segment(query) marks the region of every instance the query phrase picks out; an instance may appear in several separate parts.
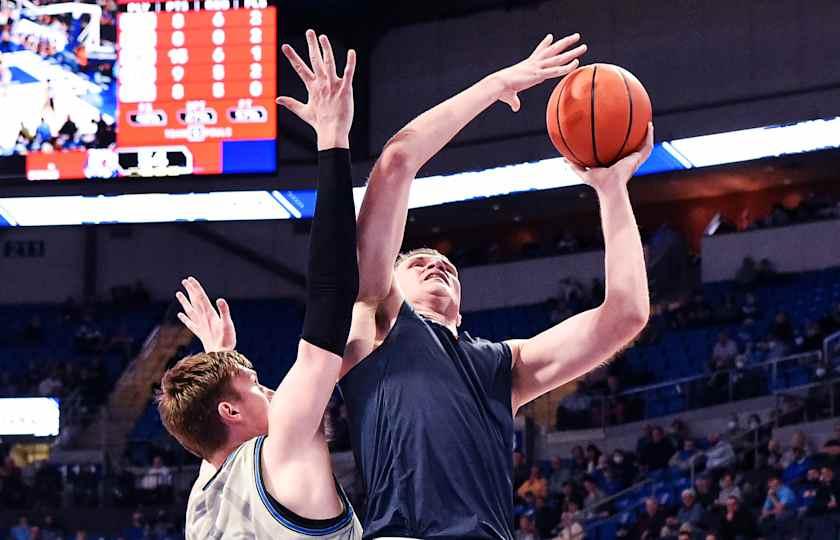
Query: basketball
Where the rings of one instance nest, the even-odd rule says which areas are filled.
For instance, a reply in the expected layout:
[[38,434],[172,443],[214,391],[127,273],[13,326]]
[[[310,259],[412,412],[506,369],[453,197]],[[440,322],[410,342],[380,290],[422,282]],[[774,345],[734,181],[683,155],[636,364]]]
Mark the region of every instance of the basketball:
[[648,94],[639,80],[627,70],[615,65],[598,63],[579,68],[567,75],[555,88],[548,103],[546,117],[548,133],[552,142],[559,152],[570,161],[582,167],[602,167],[609,166],[638,149],[644,142],[647,126],[651,120],[652,108]]

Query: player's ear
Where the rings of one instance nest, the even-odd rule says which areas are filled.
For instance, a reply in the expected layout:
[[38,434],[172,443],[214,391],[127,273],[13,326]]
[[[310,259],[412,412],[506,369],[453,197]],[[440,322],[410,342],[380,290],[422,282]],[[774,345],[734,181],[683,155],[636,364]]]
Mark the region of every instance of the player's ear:
[[456,325],[458,327],[460,327],[462,323],[462,316],[459,312]]
[[228,401],[220,401],[217,406],[217,411],[222,420],[225,424],[234,424],[240,422],[243,417],[237,407],[232,403]]

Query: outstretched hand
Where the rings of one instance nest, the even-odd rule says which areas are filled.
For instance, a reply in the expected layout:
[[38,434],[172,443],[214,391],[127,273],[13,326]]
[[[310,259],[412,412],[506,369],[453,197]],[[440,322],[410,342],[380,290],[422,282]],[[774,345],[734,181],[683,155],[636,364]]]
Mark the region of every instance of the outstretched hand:
[[215,308],[200,283],[193,276],[181,281],[187,292],[189,299],[180,291],[176,292],[176,297],[182,307],[183,311],[178,313],[178,318],[201,342],[205,352],[231,351],[235,349],[236,343],[236,337],[235,328],[231,318],[228,303],[223,299],[217,299]]
[[623,158],[609,167],[598,167],[585,169],[571,162],[567,163],[583,181],[597,190],[615,183],[626,184],[633,176],[650,155],[654,145],[654,129],[652,123],[648,123],[645,141],[641,148]]
[[352,86],[356,63],[356,52],[349,49],[343,76],[339,78],[337,74],[336,63],[330,41],[324,34],[318,38],[313,30],[307,30],[306,35],[308,46],[311,69],[290,45],[284,44],[281,49],[304,84],[309,97],[305,104],[293,98],[284,96],[276,98],[276,103],[288,109],[315,129],[318,137],[318,150],[340,147],[349,149],[349,134],[353,119],[354,107]]
[[575,34],[567,36],[555,42],[552,35],[548,34],[538,45],[531,55],[526,59],[519,63],[504,69],[494,74],[504,85],[504,89],[499,99],[509,105],[514,113],[519,111],[521,104],[517,93],[528,89],[546,80],[561,77],[573,71],[579,64],[578,58],[586,52],[587,46],[582,44],[572,49],[567,49],[579,41],[581,35]]

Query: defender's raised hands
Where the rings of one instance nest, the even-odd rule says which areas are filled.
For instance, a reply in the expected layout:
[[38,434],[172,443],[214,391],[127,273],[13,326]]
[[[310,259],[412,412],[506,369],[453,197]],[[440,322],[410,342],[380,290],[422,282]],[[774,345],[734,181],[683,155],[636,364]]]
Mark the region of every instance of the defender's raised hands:
[[349,132],[352,124],[354,111],[352,83],[356,64],[356,52],[350,49],[347,54],[346,66],[340,78],[337,73],[336,62],[330,41],[325,35],[317,36],[313,30],[307,30],[306,35],[311,66],[306,64],[290,45],[284,44],[281,49],[304,84],[308,94],[307,102],[303,103],[291,97],[283,96],[276,99],[277,103],[288,109],[315,129],[318,139],[318,150],[333,148],[349,148]]
[[215,308],[200,283],[193,276],[183,280],[182,284],[187,291],[189,298],[179,291],[175,294],[184,311],[177,314],[179,319],[201,342],[206,352],[234,351],[236,344],[236,335],[228,304],[224,299],[217,299]]

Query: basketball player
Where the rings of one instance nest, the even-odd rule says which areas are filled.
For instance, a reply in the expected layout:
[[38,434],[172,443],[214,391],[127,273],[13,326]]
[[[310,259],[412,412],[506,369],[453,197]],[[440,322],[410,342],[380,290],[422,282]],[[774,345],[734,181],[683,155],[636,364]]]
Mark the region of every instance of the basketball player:
[[184,310],[178,317],[202,342],[205,352],[185,358],[163,375],[158,407],[165,427],[185,448],[203,459],[202,471],[189,497],[186,522],[187,540],[250,538],[267,540],[313,538],[351,540],[361,539],[361,526],[349,502],[332,473],[328,448],[321,425],[324,412],[338,378],[358,289],[355,219],[349,155],[349,132],[353,115],[352,84],[356,55],[350,50],[343,78],[338,78],[330,42],[307,31],[311,70],[287,44],[282,49],[304,81],[310,98],[306,105],[286,97],[277,101],[293,109],[316,130],[319,155],[319,184],[317,205],[311,232],[307,287],[307,307],[297,359],[275,392],[261,385],[250,361],[235,351],[235,333],[226,301],[217,300],[218,313],[194,277],[183,281],[190,298],[176,294]]
[[526,60],[492,74],[410,122],[387,143],[372,172],[358,219],[360,290],[339,385],[348,409],[352,442],[369,497],[364,538],[483,539],[513,539],[512,481],[513,417],[521,406],[607,362],[641,332],[649,316],[649,299],[642,245],[628,195],[627,182],[652,151],[652,125],[643,148],[609,168],[575,171],[596,191],[600,204],[606,254],[606,296],[603,305],[575,316],[529,339],[492,343],[460,332],[461,285],[457,269],[444,255],[426,248],[398,256],[403,239],[411,183],[418,171],[476,116],[499,100],[509,105],[515,113],[520,107],[519,92],[573,71],[586,46],[571,47],[580,39],[577,34],[554,42],[549,34]]

